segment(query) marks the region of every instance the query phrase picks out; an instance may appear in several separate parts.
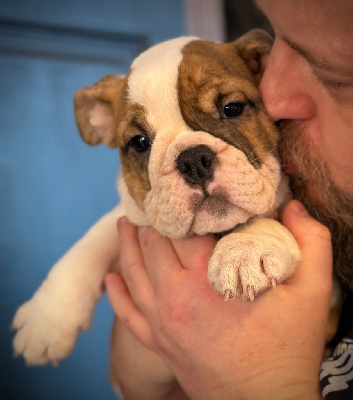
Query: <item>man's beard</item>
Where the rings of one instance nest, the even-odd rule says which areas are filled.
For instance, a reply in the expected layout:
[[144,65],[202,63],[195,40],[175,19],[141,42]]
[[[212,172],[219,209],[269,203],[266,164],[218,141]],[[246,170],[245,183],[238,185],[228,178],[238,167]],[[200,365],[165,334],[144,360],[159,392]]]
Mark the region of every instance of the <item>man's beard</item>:
[[307,208],[310,214],[328,228],[331,233],[333,247],[334,271],[343,288],[353,290],[353,195],[347,193],[339,188],[335,185],[325,164],[318,156],[309,151],[307,145],[303,142],[302,133],[295,122],[285,122],[280,126],[281,134],[280,153],[284,164],[288,162],[294,165],[297,171],[294,175],[290,176],[290,185],[294,197],[302,202]]

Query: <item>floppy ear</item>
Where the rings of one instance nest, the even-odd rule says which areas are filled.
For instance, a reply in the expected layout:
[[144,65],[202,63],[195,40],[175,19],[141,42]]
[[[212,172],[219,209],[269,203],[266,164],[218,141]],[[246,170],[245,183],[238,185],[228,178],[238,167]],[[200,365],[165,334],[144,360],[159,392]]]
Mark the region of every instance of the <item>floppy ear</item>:
[[96,145],[103,142],[110,147],[117,147],[116,135],[117,121],[117,115],[122,94],[124,88],[125,80],[123,77],[108,75],[93,85],[79,90],[75,95],[74,104],[76,120],[78,128],[83,139],[90,145]]
[[234,43],[238,52],[238,53],[248,66],[252,72],[255,78],[257,83],[259,84],[264,71],[265,67],[266,56],[270,53],[273,43],[273,39],[268,33],[261,29],[255,29],[248,32],[235,41]]

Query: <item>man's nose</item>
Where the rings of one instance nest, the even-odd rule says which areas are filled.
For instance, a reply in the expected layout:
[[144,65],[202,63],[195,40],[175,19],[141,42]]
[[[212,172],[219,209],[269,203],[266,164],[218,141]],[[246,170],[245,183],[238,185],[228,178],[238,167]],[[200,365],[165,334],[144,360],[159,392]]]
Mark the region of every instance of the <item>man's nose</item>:
[[316,111],[315,102],[311,96],[310,85],[312,74],[309,70],[309,67],[304,59],[280,39],[276,39],[273,46],[271,53],[268,59],[266,67],[260,86],[260,92],[266,109],[270,117],[275,121],[284,119],[305,120],[311,119],[315,115]]

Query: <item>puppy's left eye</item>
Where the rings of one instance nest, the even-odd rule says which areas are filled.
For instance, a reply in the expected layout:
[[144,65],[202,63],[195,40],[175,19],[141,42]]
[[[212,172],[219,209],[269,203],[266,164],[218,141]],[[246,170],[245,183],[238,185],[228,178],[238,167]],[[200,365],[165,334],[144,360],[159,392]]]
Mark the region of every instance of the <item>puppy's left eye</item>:
[[134,149],[139,152],[143,152],[149,150],[151,146],[151,143],[148,137],[143,135],[137,135],[133,137],[132,137],[128,143],[128,147],[130,146]]
[[240,116],[244,110],[245,104],[244,102],[233,102],[225,105],[223,111],[225,119],[226,118],[234,118]]

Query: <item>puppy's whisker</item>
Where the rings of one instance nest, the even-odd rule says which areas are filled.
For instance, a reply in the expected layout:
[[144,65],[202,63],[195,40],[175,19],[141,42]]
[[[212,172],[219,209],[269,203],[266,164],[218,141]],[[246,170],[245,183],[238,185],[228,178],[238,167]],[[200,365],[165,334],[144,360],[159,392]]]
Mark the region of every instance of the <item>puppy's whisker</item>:
[[255,153],[255,150],[253,151],[248,155],[247,154],[247,158],[250,164],[252,164],[260,159],[259,158],[259,157],[252,158],[251,155],[252,157]]
[[249,161],[258,161],[259,159],[259,157],[255,157],[257,158],[253,158]]

